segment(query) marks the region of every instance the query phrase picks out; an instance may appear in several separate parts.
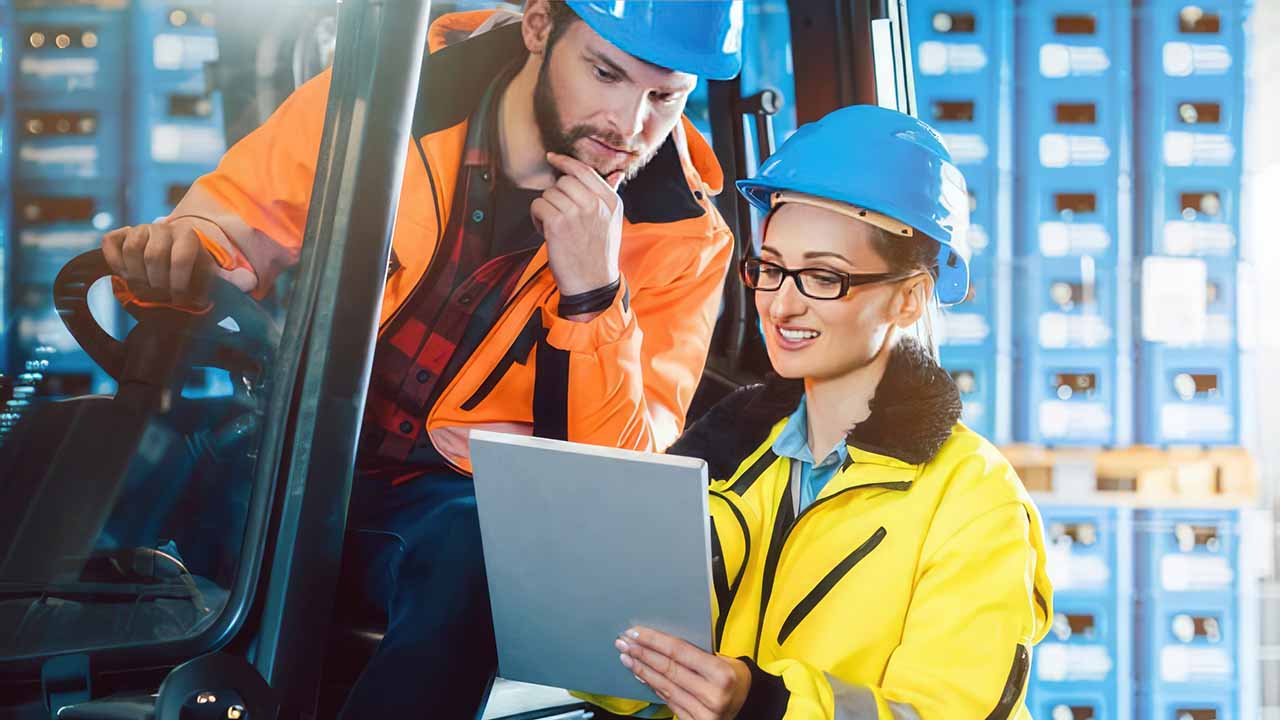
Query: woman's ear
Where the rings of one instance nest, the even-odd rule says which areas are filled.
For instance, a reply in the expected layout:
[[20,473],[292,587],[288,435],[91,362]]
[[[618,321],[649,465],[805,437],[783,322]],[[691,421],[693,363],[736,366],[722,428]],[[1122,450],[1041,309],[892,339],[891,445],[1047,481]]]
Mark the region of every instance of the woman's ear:
[[552,27],[552,22],[548,6],[548,0],[528,0],[524,9],[521,23],[523,39],[527,49],[532,55],[541,55],[545,52],[547,43]]
[[898,293],[897,300],[896,316],[893,321],[899,328],[906,329],[916,324],[927,311],[928,307],[928,299],[932,296],[934,281],[929,272],[920,274],[903,281]]

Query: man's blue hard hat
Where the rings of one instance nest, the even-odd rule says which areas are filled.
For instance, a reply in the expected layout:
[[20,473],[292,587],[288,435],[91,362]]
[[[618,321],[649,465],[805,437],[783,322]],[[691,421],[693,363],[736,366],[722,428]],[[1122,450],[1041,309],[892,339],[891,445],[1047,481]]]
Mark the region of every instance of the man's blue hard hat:
[[968,292],[970,249],[966,236],[969,223],[969,199],[963,175],[955,165],[941,137],[932,127],[906,114],[876,106],[858,105],[836,110],[820,120],[801,127],[762,166],[754,178],[737,182],[738,190],[755,206],[767,212],[772,208],[774,192],[800,193],[842,202],[878,213],[908,226],[940,243],[936,294],[941,305],[963,302]]
[[743,0],[567,0],[567,4],[598,34],[625,52],[654,65],[711,79],[726,80],[737,75],[741,67],[741,43],[744,20]]

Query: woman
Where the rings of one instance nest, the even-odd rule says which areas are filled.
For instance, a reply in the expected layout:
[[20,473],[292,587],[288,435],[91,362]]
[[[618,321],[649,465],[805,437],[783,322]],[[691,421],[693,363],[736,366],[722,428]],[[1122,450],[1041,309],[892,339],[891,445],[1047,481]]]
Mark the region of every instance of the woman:
[[[760,256],[742,263],[743,279],[753,289],[771,364],[779,377],[730,395],[687,432],[670,451],[708,460],[714,528],[715,637],[720,654],[707,653],[677,638],[645,628],[630,628],[616,643],[622,662],[682,719],[743,718],[1028,718],[1023,702],[1032,645],[1044,636],[1052,617],[1040,518],[1009,463],[990,443],[958,422],[961,405],[956,387],[928,348],[904,332],[926,317],[931,297],[947,305],[964,299],[968,282],[968,199],[963,179],[935,131],[907,115],[875,107],[844,108],[797,132],[740,190],[752,204],[768,212]],[[666,717],[669,709],[626,701],[594,699],[615,713]]]

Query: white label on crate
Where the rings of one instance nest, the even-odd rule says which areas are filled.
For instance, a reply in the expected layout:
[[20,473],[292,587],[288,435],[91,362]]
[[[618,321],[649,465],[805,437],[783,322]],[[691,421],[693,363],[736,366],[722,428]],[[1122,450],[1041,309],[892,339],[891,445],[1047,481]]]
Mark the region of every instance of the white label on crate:
[[988,60],[985,50],[981,45],[973,43],[944,43],[936,41],[926,41],[919,45],[917,69],[921,75],[934,76],[949,74],[971,74],[979,72],[987,66]]
[[1105,681],[1113,668],[1114,663],[1106,646],[1096,644],[1080,645],[1046,642],[1036,648],[1035,664],[1039,680],[1051,682],[1072,681]]
[[1111,330],[1102,316],[1095,314],[1076,315],[1063,313],[1042,313],[1038,324],[1041,347],[1055,349],[1084,347],[1089,348],[1103,345],[1111,339]]
[[1057,221],[1048,221],[1039,223],[1038,232],[1039,245],[1042,255],[1049,257],[1063,257],[1069,255],[1086,255],[1099,254],[1106,251],[1110,244],[1110,237],[1106,227],[1097,223],[1068,223]]
[[1104,49],[1096,46],[1072,46],[1050,43],[1041,46],[1039,55],[1041,75],[1047,78],[1064,78],[1070,76],[1094,76],[1104,74],[1110,67],[1110,61]]
[[1041,136],[1039,140],[1039,155],[1042,166],[1049,168],[1074,167],[1094,167],[1104,165],[1111,156],[1105,138],[1099,136],[1070,135],[1058,133],[1050,133]]
[[37,344],[50,346],[60,352],[73,352],[79,349],[78,344],[70,334],[57,315],[38,317],[22,316],[18,322],[18,336],[23,344]]
[[1199,682],[1226,681],[1230,679],[1233,671],[1233,663],[1226,651],[1218,648],[1210,648],[1179,646],[1168,646],[1161,649],[1160,658],[1161,678],[1166,682]]
[[47,231],[41,232],[28,230],[24,230],[19,232],[19,244],[24,247],[45,249],[84,250],[92,249],[101,243],[101,234],[91,231]]
[[1230,253],[1236,247],[1236,238],[1230,225],[1226,223],[1203,222],[1199,221],[1191,222],[1180,220],[1165,221],[1163,232],[1163,252],[1172,255],[1214,255]]
[[1069,438],[1085,436],[1093,437],[1110,433],[1112,421],[1110,411],[1104,403],[1094,402],[1042,401],[1039,408],[1040,433],[1046,438]]
[[984,138],[977,134],[960,134],[950,133],[943,135],[944,142],[951,153],[953,162],[958,165],[966,165],[980,163],[989,156],[989,148]]
[[980,424],[985,416],[985,404],[979,401],[964,401],[962,408],[962,420],[968,427],[974,427]]
[[986,318],[982,314],[963,312],[948,312],[940,316],[939,329],[940,342],[948,344],[979,344],[985,341],[991,334],[991,328]]
[[1232,57],[1227,47],[1223,45],[1195,44],[1183,42],[1166,42],[1163,48],[1163,65],[1165,74],[1171,77],[1187,77],[1193,75],[1221,75],[1228,72],[1232,64]]
[[217,61],[219,55],[216,37],[167,34],[156,35],[153,41],[153,49],[154,65],[157,70],[201,70],[207,62]]
[[1220,133],[1198,133],[1179,131],[1169,131],[1164,134],[1163,144],[1165,164],[1171,167],[1190,167],[1195,166],[1214,167],[1229,166],[1232,162],[1236,151],[1229,135]]
[[23,56],[20,62],[20,74],[35,76],[43,78],[71,75],[96,75],[99,70],[99,61],[93,57],[46,59]]
[[1167,402],[1162,405],[1160,421],[1164,439],[1170,441],[1195,440],[1201,438],[1215,439],[1230,435],[1234,427],[1234,419],[1226,407],[1178,402]]
[[981,225],[970,225],[966,238],[974,252],[979,252],[989,247],[989,236],[985,228]]
[[1220,346],[1230,345],[1235,338],[1235,327],[1230,315],[1219,313],[1207,315],[1205,323],[1204,343],[1209,345]]
[[1083,591],[1104,589],[1111,578],[1111,571],[1102,558],[1095,555],[1072,554],[1070,543],[1051,543],[1047,547],[1046,569],[1055,590],[1066,591]]
[[1181,554],[1166,554],[1161,559],[1161,584],[1164,590],[1177,592],[1229,590],[1235,578],[1234,572],[1226,558],[1214,555],[1200,556]]
[[152,128],[151,139],[151,158],[158,162],[193,162],[197,163],[217,160],[225,150],[223,134],[214,128],[194,127],[175,125],[158,125]]
[[79,165],[88,166],[81,168],[83,174],[87,175],[92,174],[99,157],[99,151],[97,146],[93,144],[77,145],[62,145],[47,147],[39,147],[29,143],[25,143],[20,146],[19,157],[22,162],[40,165]]
[[1193,292],[1193,288],[1207,288],[1207,265],[1200,259],[1150,256],[1142,261],[1142,338],[1149,342],[1187,345],[1204,343],[1206,332],[1207,292]]

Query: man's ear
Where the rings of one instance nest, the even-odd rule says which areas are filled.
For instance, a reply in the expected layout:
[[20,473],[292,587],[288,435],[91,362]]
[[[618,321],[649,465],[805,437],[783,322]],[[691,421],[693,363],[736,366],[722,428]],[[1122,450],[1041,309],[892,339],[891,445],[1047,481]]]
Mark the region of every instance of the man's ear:
[[540,55],[545,52],[547,43],[552,27],[552,22],[548,6],[549,0],[528,0],[525,6],[522,19],[522,34],[527,50],[534,55]]
[[913,326],[928,310],[928,299],[932,296],[934,281],[931,275],[927,273],[922,273],[902,282],[897,298],[896,317],[894,321],[897,326],[904,329]]

